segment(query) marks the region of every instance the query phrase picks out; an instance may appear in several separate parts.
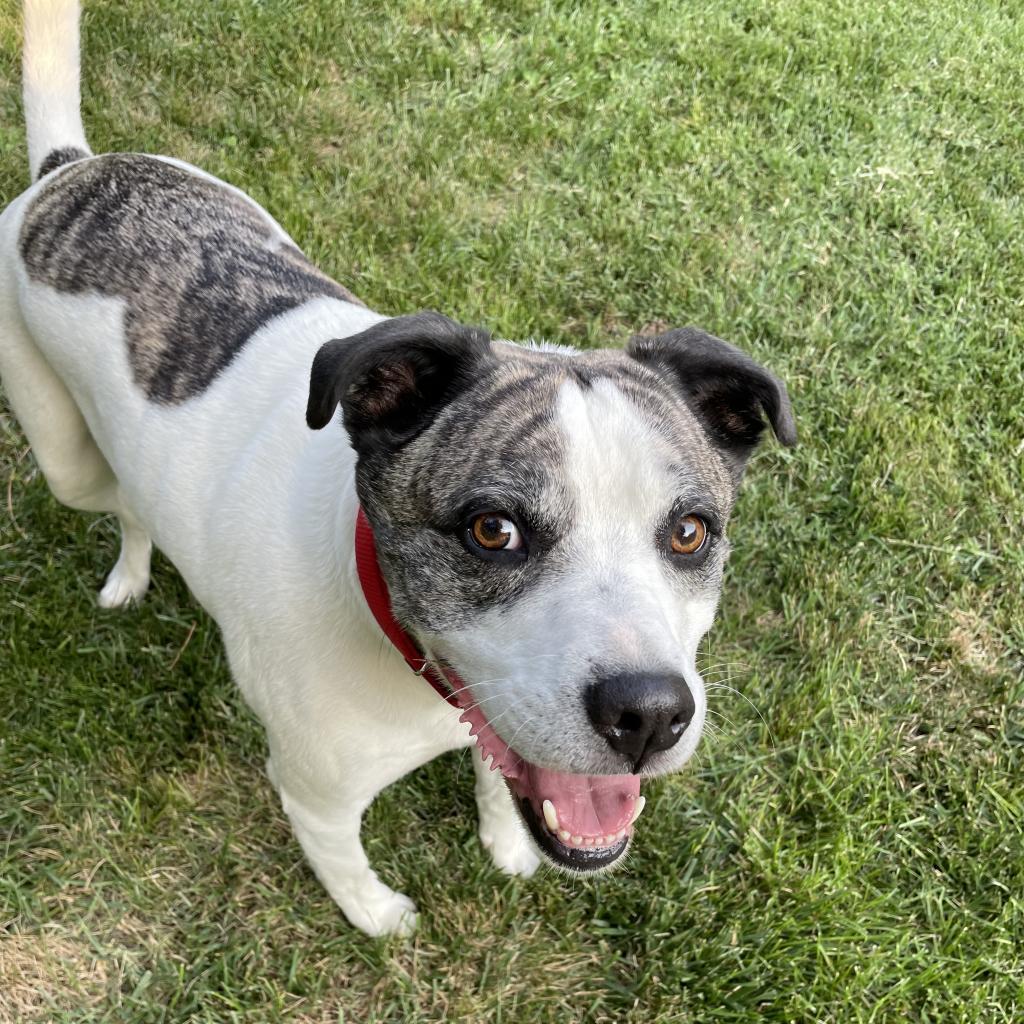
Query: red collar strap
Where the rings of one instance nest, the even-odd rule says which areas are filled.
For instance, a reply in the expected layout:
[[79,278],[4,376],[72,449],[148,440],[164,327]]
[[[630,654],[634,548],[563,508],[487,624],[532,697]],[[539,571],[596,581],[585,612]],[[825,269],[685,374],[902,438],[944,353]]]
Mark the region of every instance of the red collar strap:
[[380,570],[373,530],[361,506],[357,515],[354,544],[357,572],[365,600],[380,628],[404,658],[413,672],[425,678],[440,696],[455,707],[460,706],[453,687],[447,685],[444,675],[426,659],[413,638],[402,628],[393,615],[388,589]]

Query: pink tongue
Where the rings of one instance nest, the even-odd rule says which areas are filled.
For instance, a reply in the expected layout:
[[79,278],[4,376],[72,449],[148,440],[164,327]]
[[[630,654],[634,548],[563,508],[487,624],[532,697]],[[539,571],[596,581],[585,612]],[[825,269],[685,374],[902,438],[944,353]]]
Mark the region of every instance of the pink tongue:
[[579,836],[610,836],[628,827],[639,794],[640,778],[635,775],[581,775],[556,772],[525,761],[498,736],[459,678],[452,672],[447,677],[463,710],[460,721],[468,723],[485,760],[491,758],[491,769],[499,768],[519,796],[528,798],[540,817],[544,800],[550,800],[556,809],[560,829]]
[[535,808],[541,808],[545,799],[552,801],[557,813],[560,828],[575,835],[586,836],[612,835],[626,828],[630,822],[640,789],[640,777],[635,775],[595,776],[558,773],[532,764],[524,764],[525,771],[512,784],[519,795],[530,798]]

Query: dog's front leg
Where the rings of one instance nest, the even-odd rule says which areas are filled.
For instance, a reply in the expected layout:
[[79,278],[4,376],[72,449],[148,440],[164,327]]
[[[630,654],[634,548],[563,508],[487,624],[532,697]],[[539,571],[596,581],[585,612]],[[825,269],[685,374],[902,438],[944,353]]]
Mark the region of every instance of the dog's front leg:
[[478,747],[473,747],[473,757],[476,779],[475,790],[479,816],[479,833],[481,841],[497,867],[508,874],[530,877],[539,865],[540,859],[514,806],[511,797],[499,771],[493,771],[484,763]]
[[286,779],[278,778],[272,763],[268,761],[268,775],[278,789],[283,808],[292,824],[293,830],[314,872],[351,924],[372,936],[389,934],[408,935],[415,929],[417,918],[415,905],[410,898],[391,889],[380,880],[369,864],[360,839],[361,817],[373,799],[338,796],[329,800],[306,795],[301,799],[289,791]]

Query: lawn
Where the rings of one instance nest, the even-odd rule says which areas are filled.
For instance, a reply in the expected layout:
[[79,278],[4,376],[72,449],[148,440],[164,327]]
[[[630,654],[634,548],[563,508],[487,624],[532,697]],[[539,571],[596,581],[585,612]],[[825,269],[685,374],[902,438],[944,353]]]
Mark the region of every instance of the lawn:
[[[150,150],[183,157],[243,188],[270,209],[315,261],[375,308],[395,314],[430,306],[507,336],[615,346],[640,329],[694,322],[745,347],[789,381],[802,437],[793,452],[768,444],[753,461],[731,530],[733,549],[720,616],[703,656],[715,726],[690,770],[647,787],[649,808],[627,868],[590,882],[546,871],[526,883],[500,876],[477,843],[469,760],[449,755],[387,791],[369,813],[364,835],[372,863],[422,907],[414,940],[372,941],[349,927],[308,870],[264,776],[262,732],[233,692],[217,633],[168,563],[158,559],[151,597],[128,614],[99,611],[94,594],[117,553],[114,524],[55,505],[5,404],[0,414],[0,1020],[151,1022],[714,1022],[1021,1021],[1024,1000],[1024,18],[1006,0],[710,0],[705,4],[308,0],[91,0],[86,4],[84,116],[94,150]],[[0,14],[0,197],[5,203],[28,184],[18,80],[19,24],[11,3]]]

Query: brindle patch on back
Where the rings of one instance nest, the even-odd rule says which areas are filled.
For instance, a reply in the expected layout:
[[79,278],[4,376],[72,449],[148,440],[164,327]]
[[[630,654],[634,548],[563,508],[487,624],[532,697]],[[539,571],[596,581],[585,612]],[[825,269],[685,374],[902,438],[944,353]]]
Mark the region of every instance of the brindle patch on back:
[[251,335],[270,320],[314,298],[326,296],[362,305],[352,294],[316,269],[297,248],[281,241],[258,207],[222,186],[157,158],[131,154],[113,154],[89,159],[67,169],[40,193],[27,213],[21,230],[20,250],[31,278],[66,293],[96,292],[126,301],[124,325],[134,378],[150,400],[173,405],[203,392],[239,351]]

